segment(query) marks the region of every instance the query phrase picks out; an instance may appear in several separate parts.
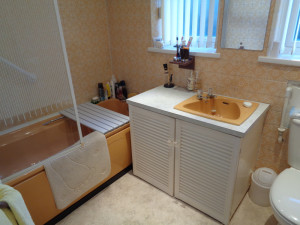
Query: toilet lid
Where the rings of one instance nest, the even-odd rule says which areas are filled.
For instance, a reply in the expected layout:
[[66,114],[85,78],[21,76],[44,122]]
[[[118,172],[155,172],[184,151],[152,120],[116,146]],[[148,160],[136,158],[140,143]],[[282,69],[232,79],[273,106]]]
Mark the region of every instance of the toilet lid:
[[281,214],[281,215],[294,224],[300,225],[300,171],[293,168],[289,168],[280,173],[275,180],[271,188],[270,193],[270,197],[274,207],[277,209],[275,210]]

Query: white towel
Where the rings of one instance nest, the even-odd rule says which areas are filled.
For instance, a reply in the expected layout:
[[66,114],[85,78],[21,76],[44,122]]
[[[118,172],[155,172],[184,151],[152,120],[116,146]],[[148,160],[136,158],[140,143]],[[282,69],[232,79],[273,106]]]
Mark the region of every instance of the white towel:
[[14,215],[10,209],[0,209],[0,224],[7,225],[18,225],[18,224]]
[[20,192],[9,186],[8,185],[0,184],[0,201],[3,201],[7,203],[10,209],[1,209],[0,216],[0,224],[2,225],[2,220],[4,224],[15,224],[16,221],[19,225],[34,225],[34,224],[30,215]]
[[83,138],[84,147],[77,143],[56,157],[49,159],[44,165],[46,172],[54,197],[58,209],[63,209],[69,205],[73,201],[91,188],[95,186],[103,180],[110,174],[111,166],[109,153],[105,136],[101,133],[96,131]]

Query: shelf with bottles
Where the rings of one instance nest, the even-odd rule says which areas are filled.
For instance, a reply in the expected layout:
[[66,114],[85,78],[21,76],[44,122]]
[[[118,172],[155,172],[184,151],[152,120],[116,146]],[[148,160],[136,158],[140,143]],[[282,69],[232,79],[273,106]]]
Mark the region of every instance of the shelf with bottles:
[[189,56],[189,59],[184,61],[179,61],[173,60],[168,63],[175,64],[179,65],[179,68],[186,69],[194,70],[195,66],[195,56]]

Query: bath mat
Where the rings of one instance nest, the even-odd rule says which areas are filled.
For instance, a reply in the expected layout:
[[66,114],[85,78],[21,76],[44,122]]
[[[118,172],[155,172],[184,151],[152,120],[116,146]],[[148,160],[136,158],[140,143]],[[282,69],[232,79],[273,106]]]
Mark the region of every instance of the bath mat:
[[45,170],[53,193],[56,205],[58,209],[63,209],[77,198],[102,181],[110,174],[111,166],[108,148],[105,136],[96,131],[83,138],[84,142],[84,147],[77,143],[61,153],[56,157],[52,158],[44,163]]

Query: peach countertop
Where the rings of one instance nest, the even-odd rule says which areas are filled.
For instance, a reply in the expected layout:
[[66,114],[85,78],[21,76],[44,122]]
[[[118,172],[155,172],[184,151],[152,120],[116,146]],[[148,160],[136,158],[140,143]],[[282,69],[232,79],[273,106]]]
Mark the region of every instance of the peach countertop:
[[138,107],[155,112],[177,119],[179,119],[196,124],[209,128],[232,135],[239,137],[244,137],[247,132],[257,119],[264,115],[267,111],[269,107],[269,104],[259,103],[259,105],[253,114],[244,122],[239,126],[210,119],[188,113],[178,110],[174,109],[174,106],[187,99],[197,94],[180,87],[168,88],[164,88],[163,85],[155,88],[148,91],[142,93],[131,98],[127,99],[127,104]]

